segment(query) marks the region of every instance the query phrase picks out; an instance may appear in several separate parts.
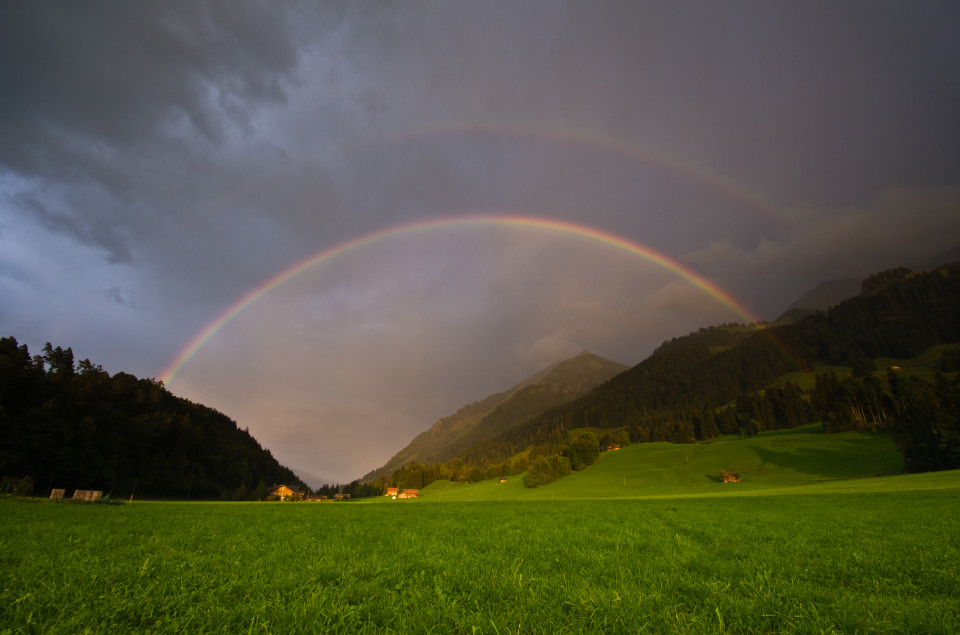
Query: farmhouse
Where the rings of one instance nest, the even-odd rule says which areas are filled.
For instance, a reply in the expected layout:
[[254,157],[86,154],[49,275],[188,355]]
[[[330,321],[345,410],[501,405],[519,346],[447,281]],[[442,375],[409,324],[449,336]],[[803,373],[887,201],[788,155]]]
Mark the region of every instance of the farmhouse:
[[388,487],[385,492],[384,496],[397,496],[399,492],[399,488],[392,487]]
[[737,473],[733,473],[725,471],[721,471],[721,480],[723,483],[740,482],[742,477]]
[[417,498],[419,495],[419,490],[413,489],[405,489],[396,497],[402,499],[409,498]]
[[281,501],[291,499],[302,499],[305,493],[297,486],[289,486],[282,484],[273,486],[268,493],[268,497],[277,498]]

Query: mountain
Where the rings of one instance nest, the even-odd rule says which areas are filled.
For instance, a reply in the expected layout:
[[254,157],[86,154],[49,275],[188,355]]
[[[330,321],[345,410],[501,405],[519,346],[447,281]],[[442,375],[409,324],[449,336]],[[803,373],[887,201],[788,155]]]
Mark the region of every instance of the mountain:
[[[843,301],[856,296],[860,293],[864,278],[853,277],[822,282],[814,289],[806,293],[788,307],[776,322],[780,324],[790,324],[818,311],[823,311]],[[960,262],[960,244],[934,256],[922,264],[910,268],[914,271],[920,272],[933,270],[952,263]]]
[[858,295],[864,278],[846,278],[842,279],[822,282],[814,289],[806,293],[788,307],[784,313],[785,316],[804,317],[799,313],[812,313],[818,310],[824,310],[854,296]]
[[[648,358],[581,397],[548,410],[494,437],[468,448],[456,458],[464,465],[484,469],[494,465],[502,474],[521,473],[523,465],[517,458],[549,455],[562,450],[571,430],[582,428],[607,429],[610,436],[627,432],[630,443],[661,441],[680,443],[713,438],[722,432],[748,434],[838,417],[832,425],[843,429],[857,420],[872,425],[861,404],[851,411],[857,389],[868,395],[867,388],[855,384],[838,388],[855,392],[826,404],[817,402],[783,377],[791,373],[809,377],[815,367],[847,367],[852,382],[861,378],[875,380],[873,373],[883,372],[874,360],[887,358],[912,359],[934,346],[960,343],[960,263],[937,270],[917,273],[901,268],[875,274],[864,281],[865,292],[793,324],[760,329],[715,327],[664,343]],[[960,438],[956,422],[949,424],[927,417],[918,431],[907,432],[933,448],[941,444],[928,439]],[[932,395],[928,389],[905,384],[912,395]],[[922,426],[945,425],[944,431],[930,431]],[[952,464],[953,459],[938,461],[934,464]],[[830,413],[839,403],[840,415]]]
[[441,419],[416,437],[381,467],[365,475],[362,480],[369,481],[409,463],[439,463],[450,459],[469,447],[498,435],[548,410],[585,394],[629,367],[585,351],[572,358],[553,364],[506,390],[460,408],[455,414]]
[[951,263],[955,263],[960,262],[960,245],[958,245],[931,258],[921,265],[912,268],[916,271],[927,271],[945,266]]

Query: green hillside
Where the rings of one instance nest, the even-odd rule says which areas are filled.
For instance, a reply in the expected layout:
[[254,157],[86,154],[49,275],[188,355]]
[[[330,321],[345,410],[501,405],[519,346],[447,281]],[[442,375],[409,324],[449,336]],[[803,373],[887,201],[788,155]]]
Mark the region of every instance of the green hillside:
[[[737,435],[722,436],[709,442],[690,444],[651,443],[633,445],[620,450],[602,453],[599,461],[588,469],[571,474],[550,485],[534,489],[524,487],[522,476],[508,477],[504,484],[495,479],[469,485],[438,481],[423,490],[422,500],[483,500],[624,498],[710,494],[715,493],[755,492],[841,480],[902,473],[904,459],[889,434],[851,431],[827,435],[820,424],[794,429],[767,432],[744,439]],[[743,477],[740,483],[722,484],[719,477],[722,470],[737,472]]]
[[416,436],[409,444],[394,455],[386,464],[366,474],[362,480],[370,481],[411,463],[439,463],[450,459],[474,445],[483,442],[520,425],[549,409],[583,396],[629,367],[583,350],[572,358],[553,364],[522,381],[506,391],[489,396],[480,401],[464,406],[454,414],[439,420],[433,426]]

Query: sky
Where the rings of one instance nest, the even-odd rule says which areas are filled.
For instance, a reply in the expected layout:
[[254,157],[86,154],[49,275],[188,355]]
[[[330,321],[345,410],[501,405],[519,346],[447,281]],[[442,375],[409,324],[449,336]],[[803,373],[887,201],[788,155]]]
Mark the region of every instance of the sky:
[[633,366],[665,340],[719,322],[771,319],[820,282],[917,264],[960,243],[960,9],[956,2],[613,2],[601,1],[217,2],[60,2],[51,0],[0,4],[0,336],[12,336],[38,354],[48,340],[115,372],[162,379],[172,393],[219,409],[311,484],[351,481],[380,465],[435,421],[584,349]]

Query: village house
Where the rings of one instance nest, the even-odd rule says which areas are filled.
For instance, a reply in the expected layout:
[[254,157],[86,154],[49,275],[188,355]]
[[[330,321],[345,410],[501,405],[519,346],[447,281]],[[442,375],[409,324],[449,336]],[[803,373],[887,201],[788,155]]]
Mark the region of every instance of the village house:
[[282,484],[271,488],[267,495],[268,497],[278,499],[282,501],[287,500],[299,500],[303,498],[304,492],[297,486],[289,486]]
[[399,488],[393,487],[388,487],[385,492],[384,496],[391,497],[395,497],[397,496],[399,492]]
[[400,499],[413,498],[417,498],[419,495],[419,490],[413,489],[405,489],[396,497]]

